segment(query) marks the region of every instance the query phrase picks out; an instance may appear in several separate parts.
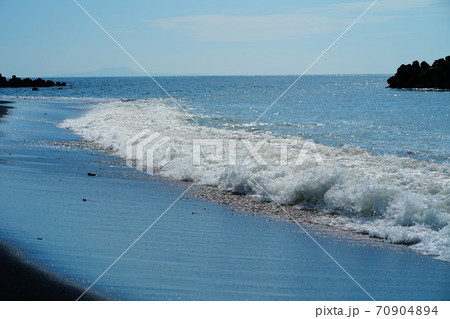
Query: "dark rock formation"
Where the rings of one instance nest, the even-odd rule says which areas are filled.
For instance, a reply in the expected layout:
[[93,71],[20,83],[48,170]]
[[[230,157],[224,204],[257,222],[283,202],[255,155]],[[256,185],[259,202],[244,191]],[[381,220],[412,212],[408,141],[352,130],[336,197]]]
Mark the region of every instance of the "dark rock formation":
[[0,87],[31,87],[35,88],[40,87],[66,86],[65,82],[55,82],[48,80],[46,81],[40,78],[33,80],[29,78],[22,79],[17,77],[14,74],[12,77],[9,81],[4,77],[0,73]]
[[415,61],[411,64],[406,65],[402,64],[398,69],[396,74],[387,80],[390,88],[428,88],[446,90],[450,90],[450,56],[445,57],[447,58],[437,60],[430,66],[427,62],[423,61],[419,66],[419,61]]

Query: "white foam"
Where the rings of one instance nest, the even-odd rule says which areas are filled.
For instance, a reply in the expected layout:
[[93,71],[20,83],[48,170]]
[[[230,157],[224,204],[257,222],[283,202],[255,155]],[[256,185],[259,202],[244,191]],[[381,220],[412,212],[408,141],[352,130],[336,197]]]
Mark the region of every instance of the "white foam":
[[[266,161],[268,165],[259,165],[253,161],[247,165],[228,165],[223,162],[208,162],[201,166],[192,165],[192,141],[199,138],[220,139],[237,139],[238,164],[249,154],[240,141],[244,139],[254,142],[272,137],[265,134],[243,130],[219,129],[191,124],[188,116],[182,111],[171,107],[169,101],[162,99],[147,99],[130,101],[115,100],[95,105],[80,118],[66,120],[60,125],[71,129],[84,138],[115,150],[119,156],[125,157],[126,141],[144,129],[162,133],[170,138],[168,145],[174,155],[172,160],[158,172],[163,175],[178,179],[197,180],[201,183],[213,185],[252,196],[256,200],[275,200],[282,203],[299,205],[340,214],[340,220],[351,228],[398,243],[407,243],[423,253],[437,256],[442,259],[450,261],[450,191],[449,164],[420,161],[409,158],[372,154],[364,150],[347,147],[333,147],[317,144],[307,160],[300,166],[279,166],[280,153],[278,147],[266,147],[259,152]],[[296,145],[288,155],[290,163],[296,158],[302,147]],[[314,154],[319,154],[324,163],[319,166]],[[161,160],[165,154],[158,154],[155,161]],[[224,157],[229,156],[225,148]]]

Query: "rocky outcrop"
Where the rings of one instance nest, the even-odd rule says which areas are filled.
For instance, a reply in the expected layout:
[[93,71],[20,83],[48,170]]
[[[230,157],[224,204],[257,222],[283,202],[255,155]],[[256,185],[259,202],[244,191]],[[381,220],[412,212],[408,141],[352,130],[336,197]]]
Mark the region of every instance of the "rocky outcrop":
[[0,74],[0,87],[34,87],[32,88],[39,87],[45,87],[62,86],[66,86],[65,82],[55,82],[48,80],[44,80],[40,78],[33,80],[29,78],[22,79],[13,75],[11,79],[8,80]]
[[450,56],[448,56],[444,59],[436,60],[431,66],[425,61],[419,64],[419,62],[415,61],[411,64],[406,65],[402,64],[397,70],[396,74],[387,80],[390,88],[426,88],[446,90],[450,90]]

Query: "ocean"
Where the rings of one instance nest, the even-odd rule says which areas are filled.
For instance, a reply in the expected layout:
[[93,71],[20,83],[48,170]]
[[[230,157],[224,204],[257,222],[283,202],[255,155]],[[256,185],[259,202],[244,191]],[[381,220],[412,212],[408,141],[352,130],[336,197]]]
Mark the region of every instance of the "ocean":
[[170,97],[148,77],[80,78],[64,78],[69,85],[63,89],[49,88],[32,91],[28,88],[0,89],[0,99],[48,101],[58,104],[78,103],[77,117],[62,119],[57,125],[71,130],[84,139],[93,142],[123,158],[127,157],[127,143],[132,137],[146,129],[165,138],[164,146],[154,154],[154,162],[164,163],[151,172],[169,180],[192,181],[245,195],[259,202],[276,202],[314,211],[333,217],[333,227],[365,234],[398,244],[404,244],[421,253],[450,262],[450,120],[450,93],[427,90],[394,90],[386,88],[388,75],[310,75],[302,78],[266,112],[265,111],[297,77],[293,76],[202,76],[156,77]]

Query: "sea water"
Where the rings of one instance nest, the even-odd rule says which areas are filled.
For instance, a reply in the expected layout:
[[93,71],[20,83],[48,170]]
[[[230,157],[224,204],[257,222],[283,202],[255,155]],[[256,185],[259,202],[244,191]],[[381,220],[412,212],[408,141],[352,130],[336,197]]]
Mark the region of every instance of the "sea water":
[[[427,90],[394,90],[385,88],[387,76],[373,75],[337,76],[305,76],[274,104],[273,103],[297,77],[293,76],[184,77],[161,77],[156,79],[167,92],[162,91],[150,78],[141,77],[121,78],[67,78],[68,86],[61,90],[55,88],[31,92],[29,88],[5,89],[0,90],[1,98],[85,101],[86,109],[80,117],[63,121],[57,125],[70,129],[87,140],[96,142],[125,159],[127,140],[146,129],[168,138],[164,150],[170,150],[170,160],[157,170],[156,174],[180,180],[190,180],[245,194],[258,201],[275,201],[331,214],[342,227],[385,239],[391,242],[411,245],[413,249],[450,262],[450,184],[449,169],[450,123],[450,93]],[[221,141],[225,149],[223,158],[230,158],[229,145],[236,145],[238,155],[235,162],[223,161],[205,161],[208,154],[204,154],[202,165],[195,165],[192,146],[195,140]],[[243,140],[255,147],[259,141],[300,141],[291,146],[286,156],[287,165],[281,165],[280,148],[263,146],[257,150],[265,162],[261,163],[251,157]],[[310,160],[297,165],[292,164],[304,148],[306,141],[314,147],[309,149]],[[168,154],[156,154],[156,160],[160,160]],[[204,152],[214,153],[211,147]]]

